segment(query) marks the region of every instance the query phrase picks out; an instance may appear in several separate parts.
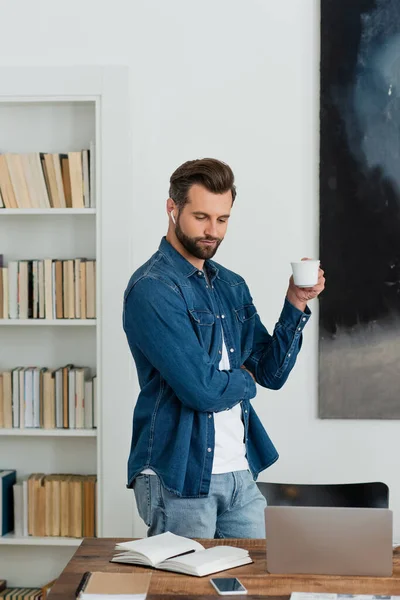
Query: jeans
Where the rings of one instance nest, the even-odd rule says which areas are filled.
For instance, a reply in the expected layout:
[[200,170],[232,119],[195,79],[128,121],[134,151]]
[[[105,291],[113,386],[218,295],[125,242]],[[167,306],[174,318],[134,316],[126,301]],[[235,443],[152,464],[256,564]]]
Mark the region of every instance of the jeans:
[[235,472],[212,475],[209,496],[200,498],[182,498],[170,492],[163,487],[158,476],[154,475],[141,474],[135,479],[133,487],[139,514],[148,527],[148,536],[159,534],[169,531],[178,535],[193,538],[265,538],[265,523],[264,510],[266,506],[266,500],[259,490],[249,470]]

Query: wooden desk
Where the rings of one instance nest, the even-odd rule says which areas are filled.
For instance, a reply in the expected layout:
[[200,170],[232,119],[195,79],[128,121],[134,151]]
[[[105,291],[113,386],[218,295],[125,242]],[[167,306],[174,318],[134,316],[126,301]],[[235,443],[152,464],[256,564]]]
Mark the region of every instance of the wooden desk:
[[[226,576],[237,576],[248,590],[247,598],[254,598],[264,596],[288,598],[292,591],[305,592],[356,593],[363,594],[400,595],[400,548],[394,551],[394,569],[392,578],[291,575],[269,575],[266,570],[266,549],[265,540],[254,540],[233,539],[229,540],[199,540],[205,547],[221,544],[243,547],[249,550],[253,563],[225,571]],[[89,571],[132,572],[149,572],[149,568],[118,564],[108,562],[113,557],[115,544],[127,540],[114,538],[86,538],[60,576],[49,596],[50,600],[73,600],[75,591],[84,572]],[[158,570],[151,569],[152,577],[147,600],[160,600],[160,595],[169,600],[179,595],[198,600],[208,600],[220,598],[209,582],[209,576],[199,578]],[[222,571],[215,576],[223,576]]]

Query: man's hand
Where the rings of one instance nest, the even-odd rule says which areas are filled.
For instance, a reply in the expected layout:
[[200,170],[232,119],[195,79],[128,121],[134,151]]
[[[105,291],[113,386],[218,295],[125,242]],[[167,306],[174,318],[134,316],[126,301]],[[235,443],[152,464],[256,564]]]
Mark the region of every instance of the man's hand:
[[241,368],[249,373],[253,379],[256,384],[256,380],[252,372],[247,369],[243,364],[241,367]]
[[[297,286],[294,283],[293,276],[291,276],[287,293],[287,298],[290,303],[303,312],[307,306],[307,302],[315,298],[324,290],[325,286],[325,282],[324,271],[319,267],[318,282],[314,287],[310,288],[305,288]],[[310,259],[304,258],[301,260],[308,260]]]

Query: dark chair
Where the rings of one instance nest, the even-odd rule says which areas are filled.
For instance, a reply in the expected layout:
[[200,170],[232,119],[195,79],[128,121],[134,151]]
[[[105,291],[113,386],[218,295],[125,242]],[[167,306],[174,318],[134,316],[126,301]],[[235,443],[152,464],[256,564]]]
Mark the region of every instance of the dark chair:
[[388,508],[389,500],[389,490],[387,485],[381,482],[356,483],[340,484],[291,484],[264,482],[257,482],[258,487],[270,506],[307,506],[340,507],[383,508]]

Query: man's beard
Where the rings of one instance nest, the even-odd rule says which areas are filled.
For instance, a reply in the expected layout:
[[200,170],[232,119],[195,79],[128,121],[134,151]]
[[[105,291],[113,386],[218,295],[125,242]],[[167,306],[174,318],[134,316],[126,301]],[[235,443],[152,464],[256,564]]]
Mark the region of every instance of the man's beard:
[[[187,251],[196,258],[206,260],[212,258],[215,254],[217,250],[223,239],[206,236],[192,238],[184,234],[180,226],[178,218],[176,225],[175,230],[176,235],[178,239]],[[200,244],[200,240],[205,240],[214,241],[216,242],[213,246],[208,246]]]

